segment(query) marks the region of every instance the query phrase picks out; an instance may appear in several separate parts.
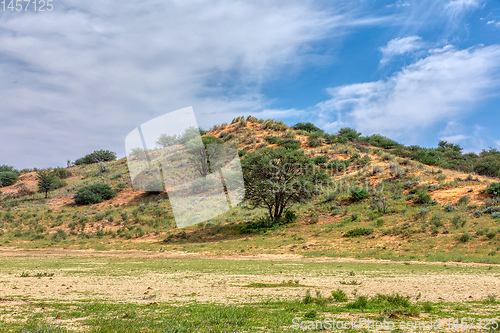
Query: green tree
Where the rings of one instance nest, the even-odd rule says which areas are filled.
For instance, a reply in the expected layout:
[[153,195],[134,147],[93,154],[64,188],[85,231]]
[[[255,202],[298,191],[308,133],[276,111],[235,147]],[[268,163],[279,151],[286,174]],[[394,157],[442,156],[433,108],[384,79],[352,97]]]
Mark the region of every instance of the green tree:
[[174,134],[174,135],[161,134],[157,141],[155,142],[163,148],[177,144],[179,139],[179,136]]
[[5,186],[9,186],[15,183],[19,180],[19,177],[17,173],[12,171],[3,171],[5,172],[0,172],[0,187]]
[[45,193],[45,198],[47,198],[49,192],[66,185],[66,183],[60,179],[57,175],[57,171],[49,169],[43,169],[37,171],[38,188],[40,193]]
[[313,124],[309,122],[305,123],[300,122],[293,126],[294,129],[299,130],[304,130],[310,133],[313,132],[318,132],[323,133],[323,130],[319,128]]
[[244,175],[246,197],[254,206],[267,208],[270,217],[274,223],[278,223],[286,208],[290,206],[294,203],[300,202],[320,193],[321,187],[329,184],[329,177],[325,171],[318,168],[309,157],[305,156],[303,152],[298,150],[292,150],[280,147],[275,149],[269,148],[262,149],[247,154],[242,163],[242,167]]
[[360,137],[361,135],[362,134],[351,128],[341,128],[338,133],[338,135],[343,137],[347,139],[349,141],[353,141],[351,142],[357,141]]
[[84,165],[96,163],[116,160],[117,157],[115,153],[111,151],[107,150],[97,150],[79,159],[75,160],[74,164],[78,166],[79,165]]
[[213,136],[203,136],[202,139],[202,144],[204,145],[199,145],[199,141],[195,138],[185,144],[189,150],[190,160],[193,164],[199,173],[201,177],[207,176],[211,171],[210,164],[207,158],[207,146],[213,144],[222,144],[223,140]]

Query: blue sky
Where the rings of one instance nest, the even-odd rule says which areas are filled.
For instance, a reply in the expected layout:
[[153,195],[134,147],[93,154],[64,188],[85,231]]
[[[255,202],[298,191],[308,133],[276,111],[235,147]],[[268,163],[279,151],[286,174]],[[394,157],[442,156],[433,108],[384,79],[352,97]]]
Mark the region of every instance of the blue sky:
[[441,139],[460,144],[468,152],[490,147],[500,148],[500,112],[500,1],[471,0],[395,1],[356,0],[350,1],[164,1],[148,0],[126,3],[116,0],[57,0],[53,12],[0,12],[0,163],[20,168],[61,166],[96,149],[110,149],[124,157],[124,139],[131,130],[148,120],[183,107],[193,106],[201,127],[206,128],[242,115],[279,119],[291,124],[301,121],[311,121],[333,134],[342,127],[354,127],[365,135],[380,133],[406,144],[433,146]]

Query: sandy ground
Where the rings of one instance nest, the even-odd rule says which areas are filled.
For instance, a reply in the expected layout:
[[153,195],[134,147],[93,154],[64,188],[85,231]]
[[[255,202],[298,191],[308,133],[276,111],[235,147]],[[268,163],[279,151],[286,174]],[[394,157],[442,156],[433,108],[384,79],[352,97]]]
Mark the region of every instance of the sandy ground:
[[[278,274],[274,275],[230,275],[186,272],[162,273],[143,271],[133,275],[117,275],[110,272],[109,276],[95,276],[85,272],[91,268],[83,266],[67,269],[64,275],[40,278],[15,276],[0,271],[0,304],[7,305],[12,296],[23,296],[29,299],[66,301],[96,299],[118,302],[144,303],[161,302],[183,302],[195,300],[201,302],[235,303],[261,301],[271,298],[292,299],[303,297],[307,289],[318,290],[325,296],[329,296],[332,290],[341,288],[349,295],[356,289],[358,295],[391,294],[395,293],[414,298],[421,293],[421,300],[461,302],[467,300],[480,300],[491,294],[500,295],[500,275],[496,274],[461,273],[447,274],[440,273],[412,274],[392,274],[380,277],[360,274],[350,277],[339,271],[321,275],[311,272],[295,276]],[[239,260],[280,260],[282,265],[301,265],[307,261],[328,262],[388,263],[382,260],[329,259],[300,259],[295,256],[274,256],[270,255],[249,257],[214,257],[196,254],[170,253],[159,253],[136,251],[112,251],[108,252],[86,251],[36,251],[0,250],[0,257],[42,256],[48,258],[61,259],[65,256],[100,257],[135,258],[139,259],[156,258],[174,259],[193,258]],[[251,288],[243,287],[251,282],[278,283],[290,280],[298,280],[304,287]],[[446,263],[448,265],[471,266],[488,266],[481,264]],[[445,265],[442,263],[425,263],[415,262],[414,265]],[[349,282],[355,280],[359,285],[345,285],[340,282]]]

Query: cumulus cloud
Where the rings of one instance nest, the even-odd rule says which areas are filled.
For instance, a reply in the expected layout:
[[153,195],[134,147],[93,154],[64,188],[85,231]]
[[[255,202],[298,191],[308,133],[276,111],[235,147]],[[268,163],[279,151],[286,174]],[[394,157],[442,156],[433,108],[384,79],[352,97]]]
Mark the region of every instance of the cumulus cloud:
[[461,50],[447,48],[444,52],[433,53],[396,73],[385,80],[347,85],[328,89],[332,98],[317,105],[321,119],[331,119],[324,125],[333,130],[343,126],[352,126],[366,134],[378,133],[398,138],[414,138],[433,126],[446,124],[450,120],[454,121],[473,111],[473,106],[495,92],[500,85],[500,45]]
[[[54,4],[54,11],[49,13],[4,13],[0,22],[0,121],[0,142],[10,142],[0,148],[4,161],[20,167],[44,166],[65,163],[66,159],[74,159],[94,149],[107,148],[123,154],[123,140],[127,133],[141,123],[167,112],[192,105],[202,126],[229,120],[236,115],[262,112],[269,108],[267,100],[258,87],[288,66],[299,67],[312,51],[311,44],[323,38],[334,29],[339,35],[345,27],[379,22],[376,18],[356,17],[344,6],[326,11],[310,2],[296,1],[171,1],[147,0],[132,4],[116,0],[90,1],[64,0]],[[273,110],[274,114],[282,114],[285,110]]]
[[421,37],[414,35],[409,37],[391,39],[386,46],[379,48],[383,56],[381,60],[381,64],[384,64],[390,61],[393,57],[397,55],[401,55],[419,49],[423,47],[423,43],[422,42]]

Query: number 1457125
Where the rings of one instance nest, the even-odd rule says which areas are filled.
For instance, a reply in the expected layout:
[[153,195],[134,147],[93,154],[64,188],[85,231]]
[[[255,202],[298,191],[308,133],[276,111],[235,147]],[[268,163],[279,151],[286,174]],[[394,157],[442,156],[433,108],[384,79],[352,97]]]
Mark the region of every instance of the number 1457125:
[[54,8],[52,2],[54,0],[0,0],[0,11],[10,11],[14,12],[15,11],[20,12],[24,11],[25,12],[32,11],[36,12],[53,11]]

